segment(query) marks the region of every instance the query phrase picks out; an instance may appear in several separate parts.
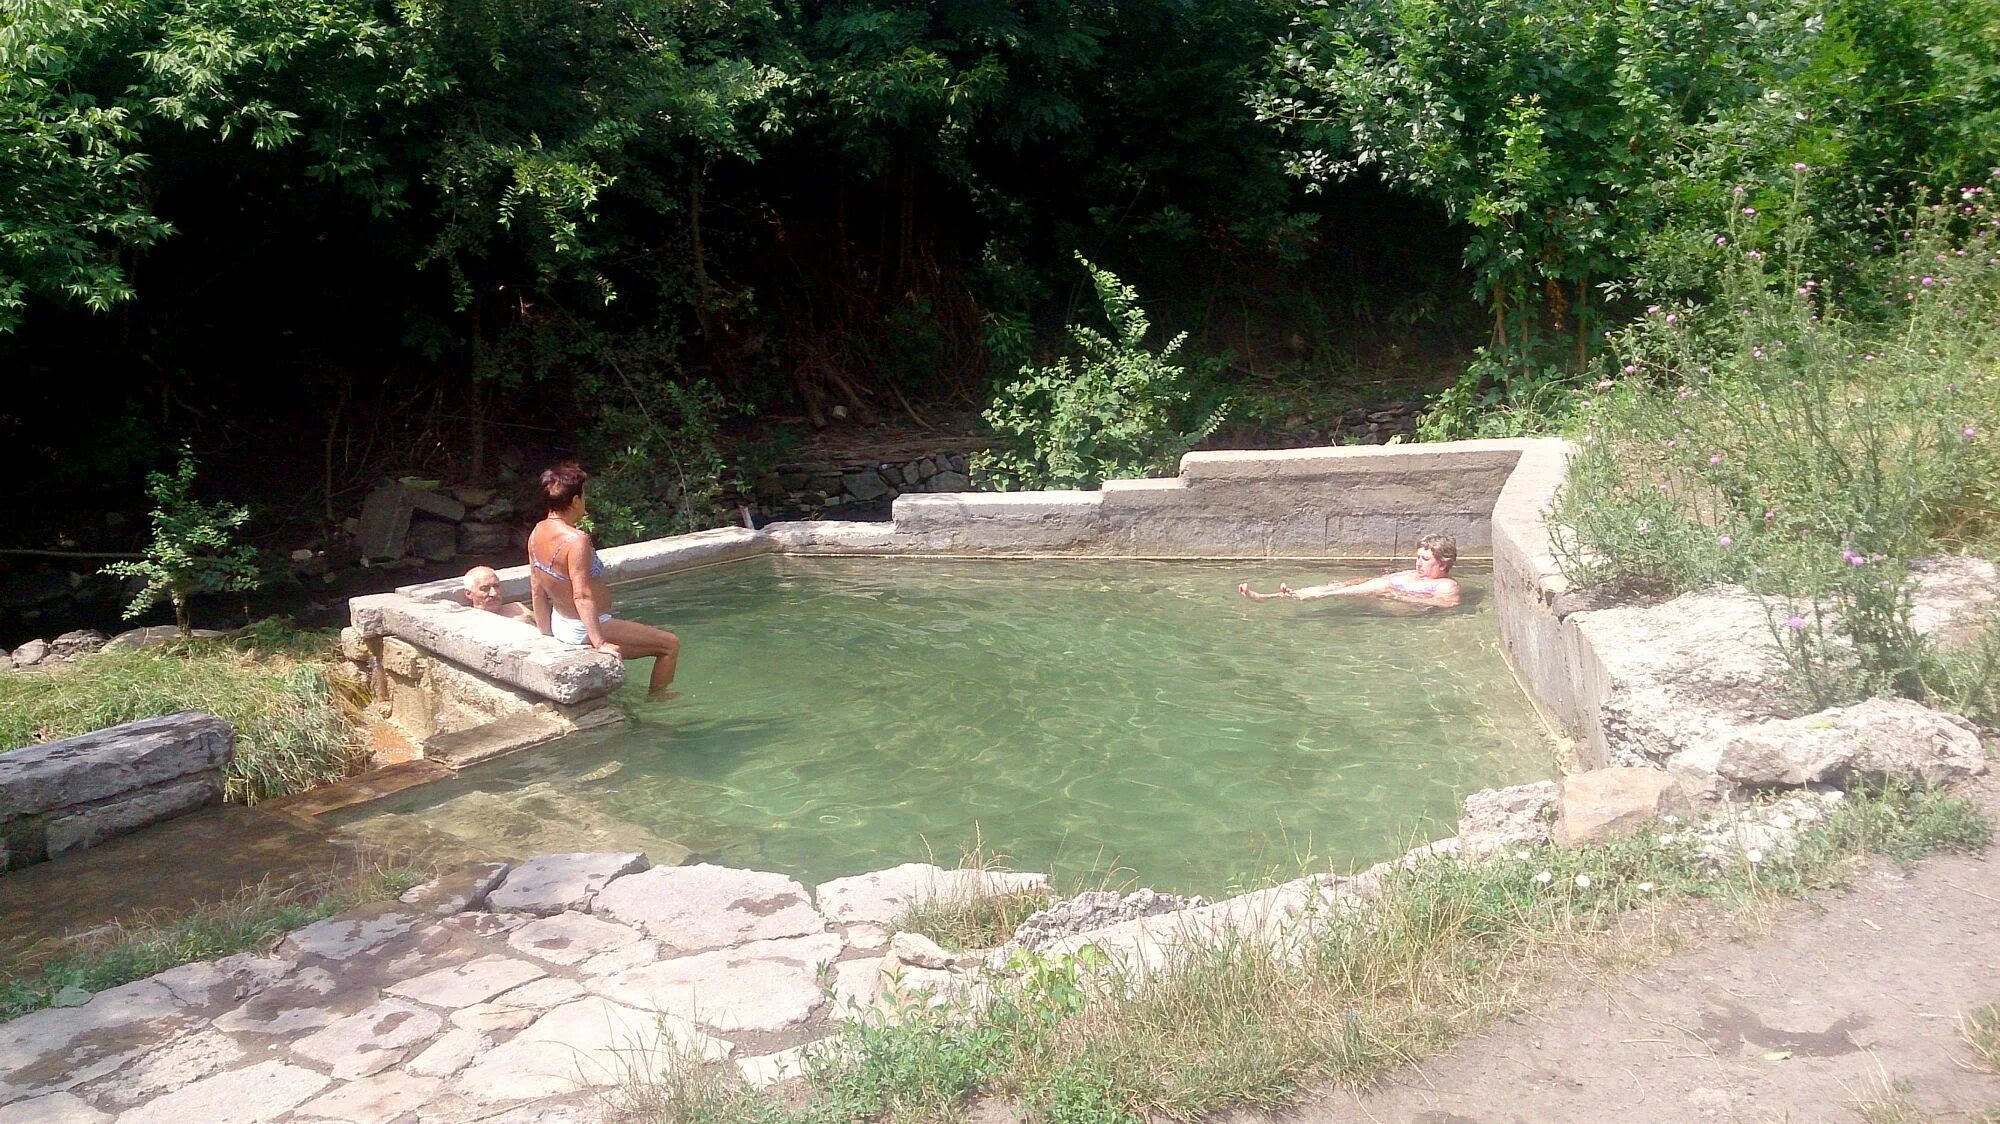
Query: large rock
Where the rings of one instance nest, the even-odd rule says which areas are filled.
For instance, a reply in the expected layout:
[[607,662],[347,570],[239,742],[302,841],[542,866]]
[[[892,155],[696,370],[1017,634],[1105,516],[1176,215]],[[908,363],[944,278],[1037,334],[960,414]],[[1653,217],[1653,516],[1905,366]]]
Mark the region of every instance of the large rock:
[[213,715],[193,711],[138,721],[55,742],[0,753],[0,820],[97,801],[195,774],[216,771],[233,759],[235,736],[227,723]]
[[608,922],[582,913],[566,912],[531,922],[509,934],[508,944],[518,952],[561,965],[574,965],[599,954],[621,948],[644,939],[640,932],[627,926]]
[[2000,620],[2000,567],[1990,560],[1969,556],[1924,558],[1909,565],[1912,586],[1911,627],[1940,648],[1948,650],[1972,641]]
[[543,969],[525,960],[492,954],[461,965],[441,969],[394,984],[384,989],[391,994],[433,1006],[448,1008],[467,1007],[484,1002],[512,989],[545,976]]
[[1783,706],[1790,672],[1772,636],[1765,606],[1745,590],[1728,587],[1682,595],[1662,604],[1640,607],[1614,607],[1571,616],[1600,662],[1606,678],[1600,721],[1611,763],[1621,765],[1663,764],[1683,749],[1718,740],[1744,725],[1792,715]]
[[968,901],[976,898],[1047,890],[1047,878],[1044,874],[955,869],[947,870],[928,863],[907,863],[891,868],[823,883],[814,893],[819,909],[836,925],[870,923],[889,926],[918,903],[933,901]]
[[497,912],[517,911],[547,917],[570,910],[589,913],[594,902],[613,881],[648,869],[647,857],[639,852],[554,854],[534,857],[509,871],[504,882],[487,896],[488,907]]
[[191,777],[131,792],[105,803],[52,816],[46,823],[46,852],[50,859],[93,846],[103,840],[223,802],[225,785],[219,769],[204,775]]
[[261,1124],[274,1120],[325,1088],[329,1079],[307,1069],[274,1060],[208,1077],[171,1092],[119,1117],[121,1124],[191,1124],[197,1120],[209,1124]]
[[497,1103],[558,1096],[583,1088],[619,1085],[646,1064],[678,1054],[717,1062],[728,1055],[731,1044],[709,1037],[684,1020],[620,1005],[594,996],[553,1009],[506,1043],[487,1052],[462,1073],[454,1086],[460,1094],[476,1102]]
[[1633,833],[1662,814],[1682,809],[1686,801],[1674,779],[1664,770],[1639,767],[1613,767],[1572,775],[1561,782],[1561,791],[1553,837],[1558,844],[1573,846],[1596,843]]
[[457,527],[457,550],[462,555],[499,555],[514,551],[522,545],[521,537],[515,529],[505,524],[467,522]]
[[12,654],[13,663],[19,669],[38,665],[45,659],[49,650],[49,645],[47,641],[38,638],[29,640],[18,647]]
[[590,989],[624,1006],[676,1016],[715,1031],[775,1033],[801,1025],[827,997],[821,985],[822,970],[839,955],[843,944],[836,934],[824,933],[815,936],[758,942],[672,959],[589,982]]
[[50,660],[71,661],[96,652],[107,645],[109,638],[104,632],[93,629],[67,631],[58,637],[50,644],[46,658]]
[[1471,856],[1482,856],[1517,847],[1538,845],[1549,841],[1560,792],[1556,782],[1544,781],[1478,792],[1467,796],[1457,836],[1461,853]]
[[679,952],[698,952],[761,940],[809,935],[826,930],[827,919],[814,909],[802,884],[782,875],[700,864],[682,867],[660,867],[615,881],[598,894],[592,912],[634,927]]
[[454,524],[440,520],[428,518],[413,518],[409,527],[406,541],[408,552],[424,559],[441,562],[450,560],[457,555],[458,531]]
[[68,1089],[118,1069],[131,1060],[159,1048],[198,1026],[166,987],[146,979],[100,993],[83,1006],[36,1011],[0,1025],[0,1105]]
[[1852,778],[1878,783],[1891,780],[1938,785],[1985,773],[1988,766],[1977,728],[1962,718],[1934,711],[1905,699],[1872,699],[1853,706],[1828,709],[1802,718],[1765,722],[1736,733],[1721,745],[1713,767],[1722,778],[1745,787],[1794,786],[1821,783],[1836,784]]
[[372,1075],[400,1062],[412,1047],[428,1041],[442,1029],[442,1019],[435,1013],[403,1000],[387,999],[337,1021],[291,1044],[293,1053],[330,1070],[335,1078],[351,1080]]
[[377,487],[365,500],[356,530],[357,548],[361,558],[369,560],[391,560],[404,555],[413,513],[421,511],[447,523],[455,523],[465,518],[465,506],[453,498],[390,480]]

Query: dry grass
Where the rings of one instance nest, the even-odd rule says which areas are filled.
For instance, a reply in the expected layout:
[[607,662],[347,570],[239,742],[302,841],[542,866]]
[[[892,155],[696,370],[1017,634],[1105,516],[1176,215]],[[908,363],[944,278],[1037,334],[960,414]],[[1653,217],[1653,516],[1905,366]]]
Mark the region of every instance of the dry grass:
[[179,964],[271,947],[287,932],[367,902],[390,899],[435,875],[432,869],[408,866],[377,866],[363,871],[326,874],[283,884],[261,883],[225,900],[177,913],[154,912],[118,919],[77,937],[0,947],[0,1021],[51,1005],[58,993],[74,987],[92,993],[137,980]]
[[2000,1074],[2000,1005],[1988,1005],[1960,1015],[1959,1024],[1961,1036],[1982,1067],[1991,1073]]

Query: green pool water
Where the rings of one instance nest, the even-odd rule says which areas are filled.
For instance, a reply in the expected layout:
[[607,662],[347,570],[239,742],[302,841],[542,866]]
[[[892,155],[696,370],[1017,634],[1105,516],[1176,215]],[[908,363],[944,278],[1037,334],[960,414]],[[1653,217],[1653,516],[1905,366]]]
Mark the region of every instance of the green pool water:
[[767,556],[617,591],[619,614],[671,627],[684,642],[676,697],[654,703],[638,685],[623,689],[630,725],[567,739],[365,808],[349,817],[352,830],[402,842],[420,840],[488,857],[551,850],[684,846],[706,861],[780,871],[813,882],[928,857],[949,865],[974,840],[1018,869],[1212,895],[1279,875],[1372,862],[1450,830],[1465,792],[1551,775],[1551,752],[1498,650],[1487,576],[1466,573],[1467,605],[1446,612],[1371,601],[1247,602],[1234,593],[1239,580],[1267,587],[1375,572],[1268,563],[912,560]]

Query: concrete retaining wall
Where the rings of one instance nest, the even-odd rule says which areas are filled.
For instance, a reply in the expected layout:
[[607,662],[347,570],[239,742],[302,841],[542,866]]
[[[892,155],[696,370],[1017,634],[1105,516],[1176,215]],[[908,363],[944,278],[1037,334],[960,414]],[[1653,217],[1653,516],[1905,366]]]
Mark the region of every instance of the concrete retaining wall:
[[[767,553],[1258,558],[1408,558],[1423,533],[1452,533],[1466,558],[1493,557],[1502,642],[1531,695],[1586,748],[1583,755],[1602,757],[1603,737],[1596,727],[1603,675],[1584,637],[1561,617],[1563,586],[1541,517],[1561,479],[1569,447],[1559,440],[1522,439],[1187,455],[1174,478],[1108,482],[1100,491],[910,494],[896,499],[890,523],[793,522],[755,530],[726,528],[603,550],[614,583]],[[415,585],[350,602],[355,631],[379,653],[383,638],[399,640],[501,690],[570,707],[600,699],[623,683],[624,667],[609,656],[561,645],[517,623],[466,608],[456,582]],[[517,600],[527,596],[527,567],[501,570],[503,596]],[[394,707],[435,710],[449,703],[411,700]]]
[[223,801],[225,766],[234,759],[234,731],[220,718],[201,712],[188,712],[111,727],[74,738],[0,753],[0,872],[96,845],[104,839]]

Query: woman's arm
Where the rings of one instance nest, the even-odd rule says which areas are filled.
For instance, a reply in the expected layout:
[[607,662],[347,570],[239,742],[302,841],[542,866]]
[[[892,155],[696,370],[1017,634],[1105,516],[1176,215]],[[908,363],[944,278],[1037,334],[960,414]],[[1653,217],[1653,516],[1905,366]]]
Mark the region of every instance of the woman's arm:
[[1288,587],[1280,586],[1281,595],[1297,600],[1309,601],[1333,597],[1372,594],[1391,589],[1387,576],[1338,584],[1330,584],[1293,590]]

